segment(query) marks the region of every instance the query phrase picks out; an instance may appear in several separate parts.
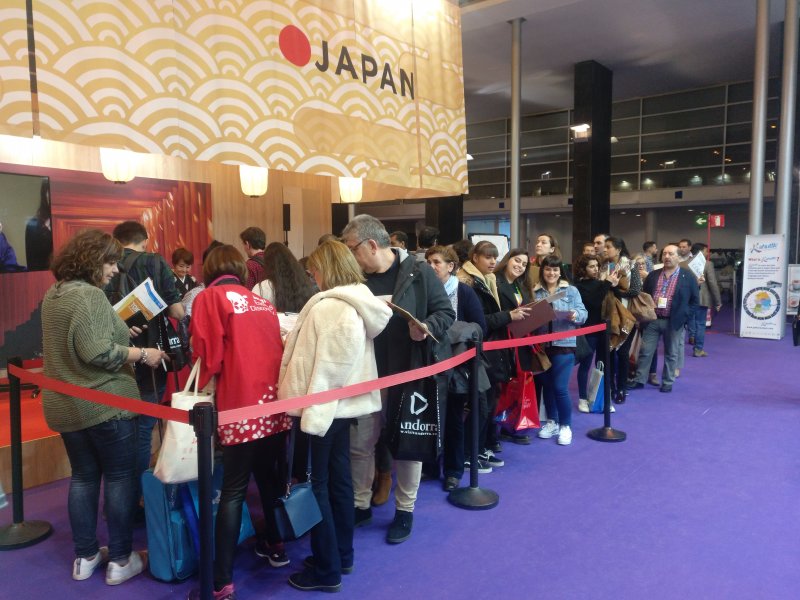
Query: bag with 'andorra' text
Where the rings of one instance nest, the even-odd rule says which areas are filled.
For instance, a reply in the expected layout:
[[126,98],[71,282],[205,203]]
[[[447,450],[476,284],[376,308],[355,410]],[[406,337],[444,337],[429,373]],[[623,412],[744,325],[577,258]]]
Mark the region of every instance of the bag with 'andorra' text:
[[390,406],[389,437],[389,447],[395,460],[426,461],[436,461],[442,448],[442,422],[443,416],[440,404],[439,386],[435,378],[431,377],[411,382],[405,385],[399,401],[394,408]]

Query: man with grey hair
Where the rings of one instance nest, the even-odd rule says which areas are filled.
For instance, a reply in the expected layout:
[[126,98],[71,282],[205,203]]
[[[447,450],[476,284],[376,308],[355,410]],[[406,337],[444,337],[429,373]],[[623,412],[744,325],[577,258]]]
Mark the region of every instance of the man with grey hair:
[[[411,313],[424,324],[421,328],[397,315],[393,316],[384,330],[374,341],[378,372],[381,377],[410,370],[431,364],[449,356],[450,349],[446,341],[446,332],[455,319],[455,314],[442,284],[428,265],[417,261],[404,250],[390,247],[390,237],[382,223],[371,215],[358,215],[343,229],[342,238],[365,273],[366,283],[375,296],[389,300]],[[381,433],[381,412],[357,419],[351,433],[351,463],[355,500],[356,525],[363,525],[371,520],[370,496],[375,470],[375,445]],[[397,485],[395,491],[396,512],[386,537],[388,543],[401,543],[411,535],[414,508],[421,477],[422,462],[396,459]],[[383,414],[388,406],[397,406],[402,393],[402,385],[382,390]],[[386,465],[378,465],[379,470],[391,471],[391,461]],[[445,343],[434,343],[429,334]]]
[[643,290],[652,296],[656,304],[655,312],[657,319],[644,327],[642,335],[642,343],[637,362],[638,366],[635,378],[628,386],[629,391],[643,388],[660,336],[664,339],[665,357],[660,392],[671,393],[676,373],[680,343],[686,323],[696,310],[699,300],[699,296],[697,280],[692,272],[680,265],[680,259],[677,245],[669,244],[663,248],[663,267],[649,273],[643,285]]

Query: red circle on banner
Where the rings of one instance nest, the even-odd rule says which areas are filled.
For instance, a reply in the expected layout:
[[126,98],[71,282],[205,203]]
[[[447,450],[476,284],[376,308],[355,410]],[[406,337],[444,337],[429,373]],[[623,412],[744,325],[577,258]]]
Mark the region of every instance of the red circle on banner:
[[310,61],[311,51],[310,43],[306,35],[298,28],[292,25],[288,25],[281,30],[279,37],[279,46],[284,57],[290,62],[300,67],[304,66]]

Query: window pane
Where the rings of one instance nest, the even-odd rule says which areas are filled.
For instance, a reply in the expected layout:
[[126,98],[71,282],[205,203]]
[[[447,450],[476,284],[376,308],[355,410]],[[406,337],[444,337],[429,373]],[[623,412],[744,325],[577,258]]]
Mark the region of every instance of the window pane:
[[474,170],[496,167],[503,167],[507,165],[506,152],[494,152],[496,153],[478,154],[473,155],[473,160],[468,161],[468,169],[470,172]]
[[639,137],[632,137],[630,138],[621,138],[616,142],[612,142],[611,149],[612,156],[631,154],[638,154],[639,146]]
[[520,180],[545,180],[559,178],[566,178],[567,174],[567,162],[557,162],[537,165],[533,166],[523,166],[520,170]]
[[728,102],[732,103],[746,101],[752,101],[753,95],[753,82],[743,82],[741,83],[732,84],[728,86]]
[[501,184],[497,185],[482,185],[474,186],[470,185],[469,190],[468,198],[472,199],[505,198],[505,186]]
[[721,124],[724,122],[724,106],[655,116],[645,117],[642,124],[642,133],[655,133],[659,132],[703,127]]
[[642,170],[662,169],[678,169],[692,167],[702,167],[722,164],[721,146],[716,148],[664,152],[660,153],[642,154]]
[[638,189],[638,176],[635,174],[627,174],[625,175],[612,175],[611,180],[611,191],[633,191]]
[[752,107],[752,103],[748,102],[728,106],[727,123],[736,123],[751,122],[753,109]]
[[727,144],[733,144],[751,141],[752,133],[752,126],[749,122],[744,124],[730,125],[727,128],[726,140]]
[[612,119],[620,119],[630,117],[639,117],[640,99],[635,99],[621,102],[617,102],[612,105]]
[[504,135],[506,132],[506,125],[507,121],[503,119],[503,120],[490,121],[486,122],[476,123],[466,125],[467,138],[470,139],[480,137],[485,137],[499,135]]
[[471,188],[474,185],[479,185],[495,183],[503,183],[506,179],[506,168],[495,168],[497,169],[474,170],[470,170],[468,174],[468,181]]
[[520,187],[520,194],[525,197],[536,196],[563,195],[567,193],[567,179],[554,179],[556,180],[537,181],[533,182],[531,181],[521,182]]
[[723,183],[722,170],[721,166],[715,168],[676,170],[664,170],[656,172],[652,172],[642,173],[641,189],[646,190],[660,188],[683,187],[705,185],[719,184]]
[[637,118],[612,121],[611,132],[612,130],[612,136],[620,137],[631,136],[635,136],[639,134],[639,118]]
[[664,95],[651,98],[644,98],[642,104],[642,111],[643,115],[648,115],[686,110],[701,107],[725,104],[725,88],[721,86],[717,87]]
[[549,146],[537,148],[529,148],[522,151],[521,160],[522,165],[547,162],[564,161],[568,160],[568,147],[566,144],[559,146]]
[[734,163],[745,163],[750,164],[752,147],[750,143],[745,144],[731,145],[726,146],[725,160],[726,164]]
[[715,127],[696,130],[684,131],[673,133],[668,133],[660,135],[642,136],[642,154],[646,153],[665,150],[720,145],[723,143],[723,127]]
[[521,118],[521,131],[530,131],[553,128],[566,127],[569,125],[569,112],[565,110],[560,112],[528,116]]
[[637,155],[630,155],[632,156],[616,157],[612,158],[611,163],[611,173],[626,173],[638,171],[639,160]]
[[497,137],[492,137],[473,139],[468,139],[468,152],[473,155],[489,152],[501,151],[506,150],[506,136],[495,136]]
[[541,146],[564,144],[569,141],[569,129],[565,128],[553,129],[534,132],[521,133],[520,138],[521,148],[531,148]]
[[778,119],[780,116],[780,103],[779,99],[769,99],[767,102],[767,117],[770,119]]

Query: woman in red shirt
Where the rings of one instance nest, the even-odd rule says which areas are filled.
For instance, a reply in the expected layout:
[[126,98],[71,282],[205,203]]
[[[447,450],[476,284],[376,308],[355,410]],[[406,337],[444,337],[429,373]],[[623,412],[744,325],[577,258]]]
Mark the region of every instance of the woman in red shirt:
[[[220,411],[268,403],[276,399],[278,377],[283,350],[277,314],[274,306],[242,285],[247,275],[244,259],[235,247],[227,245],[213,249],[203,264],[203,276],[206,288],[194,301],[191,326],[192,344],[195,355],[202,360],[200,386],[204,385],[216,375],[216,407]],[[272,502],[280,492],[276,488],[284,480],[276,472],[286,459],[285,433],[292,421],[283,413],[265,417],[258,417],[218,427],[217,434],[223,449],[224,478],[215,528],[214,594],[216,600],[234,598],[233,561],[240,526],[242,507],[251,474],[256,478],[265,517],[272,515]],[[267,518],[267,540],[275,547],[280,541],[274,521]]]

